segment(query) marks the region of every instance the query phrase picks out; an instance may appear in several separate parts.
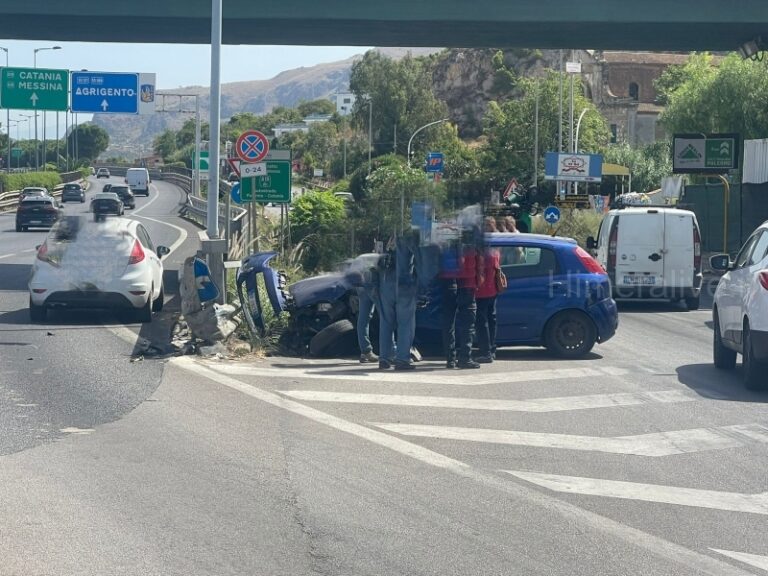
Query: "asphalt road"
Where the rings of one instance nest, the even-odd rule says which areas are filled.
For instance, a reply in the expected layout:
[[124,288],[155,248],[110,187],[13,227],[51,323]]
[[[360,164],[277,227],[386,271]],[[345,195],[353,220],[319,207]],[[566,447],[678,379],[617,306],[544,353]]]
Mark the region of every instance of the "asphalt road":
[[[130,363],[131,339],[109,318],[60,317],[41,327],[28,324],[23,279],[34,237],[17,239],[4,216],[0,218],[1,258],[12,241],[15,256],[0,260],[0,394],[0,528],[0,575],[86,574],[325,575],[711,575],[764,574],[768,571],[768,474],[768,395],[744,391],[738,373],[720,373],[711,366],[710,302],[694,313],[665,303],[622,303],[619,334],[581,361],[558,361],[535,349],[502,350],[497,362],[478,371],[445,371],[437,361],[425,361],[415,373],[380,373],[351,359],[321,361],[281,358],[210,362],[191,358]],[[157,182],[161,197],[139,215],[184,228],[174,214],[173,190]],[[156,222],[157,241],[174,242],[174,228]],[[188,241],[173,254],[177,261],[194,248]]]

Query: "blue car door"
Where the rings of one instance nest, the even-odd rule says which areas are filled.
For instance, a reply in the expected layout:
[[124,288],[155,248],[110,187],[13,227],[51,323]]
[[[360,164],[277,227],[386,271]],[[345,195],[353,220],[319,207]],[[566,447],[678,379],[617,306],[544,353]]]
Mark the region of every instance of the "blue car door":
[[547,247],[506,244],[498,247],[501,255],[501,267],[508,279],[508,288],[497,298],[497,341],[500,345],[527,342],[534,342],[540,339],[545,320],[549,317],[549,310],[558,306],[558,300],[566,297],[566,283],[559,278],[558,262],[555,251]]

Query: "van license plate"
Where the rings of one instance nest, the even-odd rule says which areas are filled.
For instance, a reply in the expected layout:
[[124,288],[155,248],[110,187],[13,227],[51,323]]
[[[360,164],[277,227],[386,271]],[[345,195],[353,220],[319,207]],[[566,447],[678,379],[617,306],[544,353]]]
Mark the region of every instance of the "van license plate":
[[652,276],[624,276],[624,284],[631,285],[656,285],[656,277]]
[[43,222],[40,220],[30,220],[30,224],[40,224]]

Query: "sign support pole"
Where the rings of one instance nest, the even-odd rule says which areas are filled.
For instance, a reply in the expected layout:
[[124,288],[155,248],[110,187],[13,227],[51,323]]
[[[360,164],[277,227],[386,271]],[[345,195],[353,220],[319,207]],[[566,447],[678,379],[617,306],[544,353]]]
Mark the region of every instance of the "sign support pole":
[[211,57],[210,109],[209,166],[209,180],[207,204],[207,230],[209,238],[219,238],[218,221],[218,200],[220,140],[221,82],[220,75],[222,32],[222,0],[212,0]]
[[201,142],[201,121],[200,110],[199,95],[195,95],[196,109],[195,147],[195,172],[194,195],[201,198],[200,156]]
[[727,178],[720,174],[716,176],[722,181],[724,188],[724,203],[723,240],[723,253],[728,253],[728,211],[730,199],[730,186]]

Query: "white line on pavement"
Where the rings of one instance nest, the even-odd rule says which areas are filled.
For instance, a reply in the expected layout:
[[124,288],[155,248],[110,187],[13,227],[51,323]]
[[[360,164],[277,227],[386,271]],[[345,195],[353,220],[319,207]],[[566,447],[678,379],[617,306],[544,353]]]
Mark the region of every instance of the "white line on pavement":
[[547,488],[556,492],[652,502],[710,509],[768,515],[768,492],[749,494],[708,490],[610,480],[520,471],[504,470],[509,474],[533,484]]
[[768,571],[768,556],[765,556],[747,553],[724,550],[721,549],[709,548],[713,551],[749,565],[756,567],[763,570]]
[[[745,444],[739,439],[716,428],[710,429],[694,429],[616,437],[601,437],[506,430],[483,429],[443,426],[391,423],[370,423],[378,428],[406,436],[523,446],[609,453],[616,454],[658,457],[712,450],[741,447]],[[768,442],[768,435],[761,441]]]
[[[182,245],[187,238],[188,234],[186,230],[180,227],[175,225],[168,222],[162,221],[157,219],[144,216],[136,216],[139,218],[150,221],[173,228],[179,233],[179,237],[177,239],[169,248],[170,251],[168,255],[172,254],[178,247]],[[164,260],[167,256],[163,258]]]
[[464,463],[420,446],[372,429],[339,418],[245,383],[205,367],[202,363],[187,357],[171,359],[170,364],[271,405],[381,446],[428,465],[437,467],[504,493],[515,499],[525,500],[563,518],[571,524],[578,523],[592,530],[620,540],[628,546],[636,546],[668,562],[681,565],[711,576],[752,576],[746,572],[731,565],[664,539],[525,487],[517,483],[505,481],[494,474],[475,469]]
[[340,381],[354,381],[360,383],[369,382],[378,384],[382,382],[430,384],[464,386],[476,386],[494,384],[509,384],[551,380],[626,375],[630,370],[612,367],[578,368],[567,368],[505,372],[498,372],[479,374],[475,370],[470,376],[466,372],[417,370],[407,373],[386,372],[351,363],[343,366],[327,366],[317,365],[305,368],[269,368],[252,365],[237,364],[227,365],[211,364],[209,367],[224,373],[235,375],[265,376],[271,378],[285,378],[324,379]]
[[447,397],[331,392],[308,390],[279,391],[279,393],[298,400],[322,402],[366,404],[496,411],[506,411],[538,413],[637,405],[654,402],[667,403],[687,402],[697,400],[694,396],[677,390],[631,393],[622,393],[543,398],[523,400],[480,399]]

